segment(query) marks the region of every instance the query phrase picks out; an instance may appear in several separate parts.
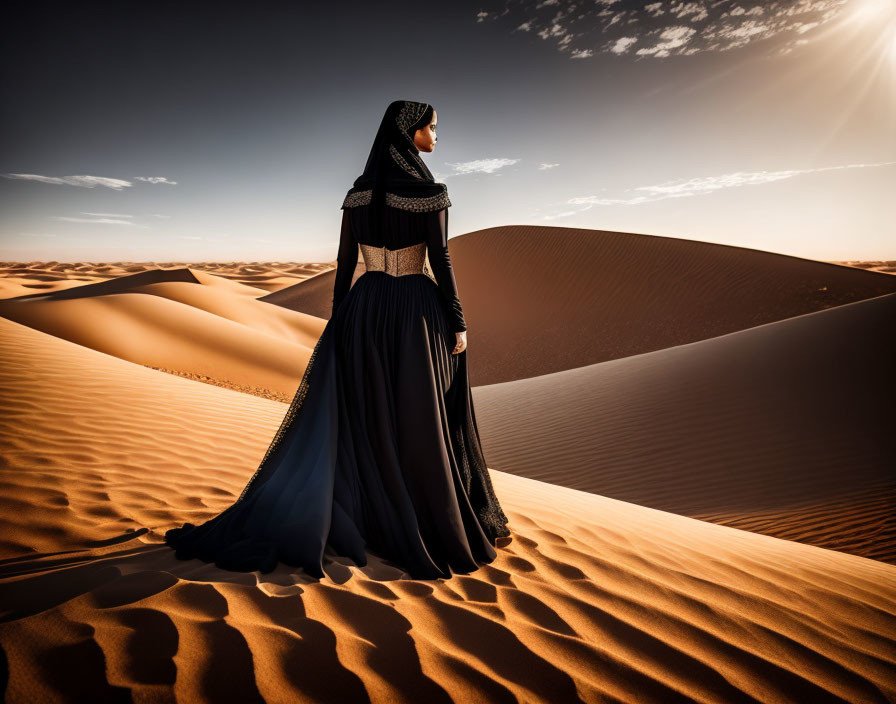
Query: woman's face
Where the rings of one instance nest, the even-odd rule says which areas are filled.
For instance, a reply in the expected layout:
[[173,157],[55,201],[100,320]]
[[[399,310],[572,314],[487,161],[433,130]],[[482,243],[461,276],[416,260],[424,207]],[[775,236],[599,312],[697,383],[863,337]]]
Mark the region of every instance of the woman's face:
[[423,128],[417,130],[414,136],[414,143],[418,150],[424,152],[432,152],[435,146],[436,140],[437,115],[434,109],[433,114],[431,118],[430,123]]

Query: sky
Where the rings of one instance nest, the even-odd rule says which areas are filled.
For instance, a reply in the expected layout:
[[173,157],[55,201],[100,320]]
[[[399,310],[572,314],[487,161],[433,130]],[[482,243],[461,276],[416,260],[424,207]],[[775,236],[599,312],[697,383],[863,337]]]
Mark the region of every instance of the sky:
[[438,181],[446,182],[452,203],[449,237],[493,226],[529,224],[621,231],[715,242],[823,260],[896,259],[896,0],[708,0],[693,2],[606,0],[288,3],[61,3],[8,0],[2,32],[0,192],[0,259],[11,261],[299,262],[335,260],[344,194],[362,170],[385,107],[398,98],[427,102],[437,110],[439,139],[435,151],[421,155]]

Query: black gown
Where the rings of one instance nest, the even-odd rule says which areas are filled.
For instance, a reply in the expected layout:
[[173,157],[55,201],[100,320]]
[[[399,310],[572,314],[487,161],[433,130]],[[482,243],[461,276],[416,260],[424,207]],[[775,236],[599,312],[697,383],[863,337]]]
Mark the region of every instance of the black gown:
[[[350,558],[359,566],[367,565],[366,550],[398,565],[413,578],[429,579],[473,571],[496,558],[495,539],[511,535],[486,468],[470,390],[466,353],[452,354],[456,331],[466,328],[447,245],[448,209],[418,213],[387,206],[384,241],[372,241],[367,224],[367,205],[344,209],[331,315],[313,351],[298,390],[261,463],[239,497],[227,510],[198,526],[189,523],[166,532],[165,540],[181,559],[199,558],[229,570],[270,572],[280,561],[322,578],[325,548]],[[351,285],[361,244],[396,250],[425,241],[431,272],[397,276],[381,271],[366,271]]]

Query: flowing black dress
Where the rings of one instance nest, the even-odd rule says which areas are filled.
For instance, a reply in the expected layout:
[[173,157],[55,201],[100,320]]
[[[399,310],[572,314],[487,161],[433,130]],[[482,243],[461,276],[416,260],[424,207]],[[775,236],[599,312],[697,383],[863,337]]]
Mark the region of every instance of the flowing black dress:
[[[495,539],[511,535],[487,471],[477,427],[467,369],[466,351],[454,355],[455,331],[466,328],[447,245],[447,209],[420,213],[386,206],[383,241],[372,241],[367,224],[367,205],[344,209],[331,315],[314,349],[299,388],[263,460],[238,499],[222,513],[198,526],[189,523],[166,532],[165,540],[181,559],[199,558],[229,570],[270,572],[280,561],[322,578],[325,548],[349,557],[359,566],[367,565],[366,550],[397,564],[413,578],[429,579],[473,571],[496,558]],[[399,275],[369,269],[351,285],[361,245],[399,250],[425,241],[430,272]]]

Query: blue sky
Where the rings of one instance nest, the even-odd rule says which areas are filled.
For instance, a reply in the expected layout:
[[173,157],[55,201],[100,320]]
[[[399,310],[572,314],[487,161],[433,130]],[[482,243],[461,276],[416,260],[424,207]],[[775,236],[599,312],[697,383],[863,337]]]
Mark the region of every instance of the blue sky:
[[820,259],[896,259],[896,4],[889,0],[836,0],[660,2],[542,0],[537,2],[331,4],[263,3],[246,6],[115,5],[16,7],[3,31],[4,149],[0,164],[0,240],[5,260],[110,261],[325,261],[335,259],[342,197],[361,170],[384,109],[395,98],[430,102],[438,110],[439,141],[435,152],[422,156],[452,197],[451,236],[498,225],[550,225],[636,232],[724,243]]

